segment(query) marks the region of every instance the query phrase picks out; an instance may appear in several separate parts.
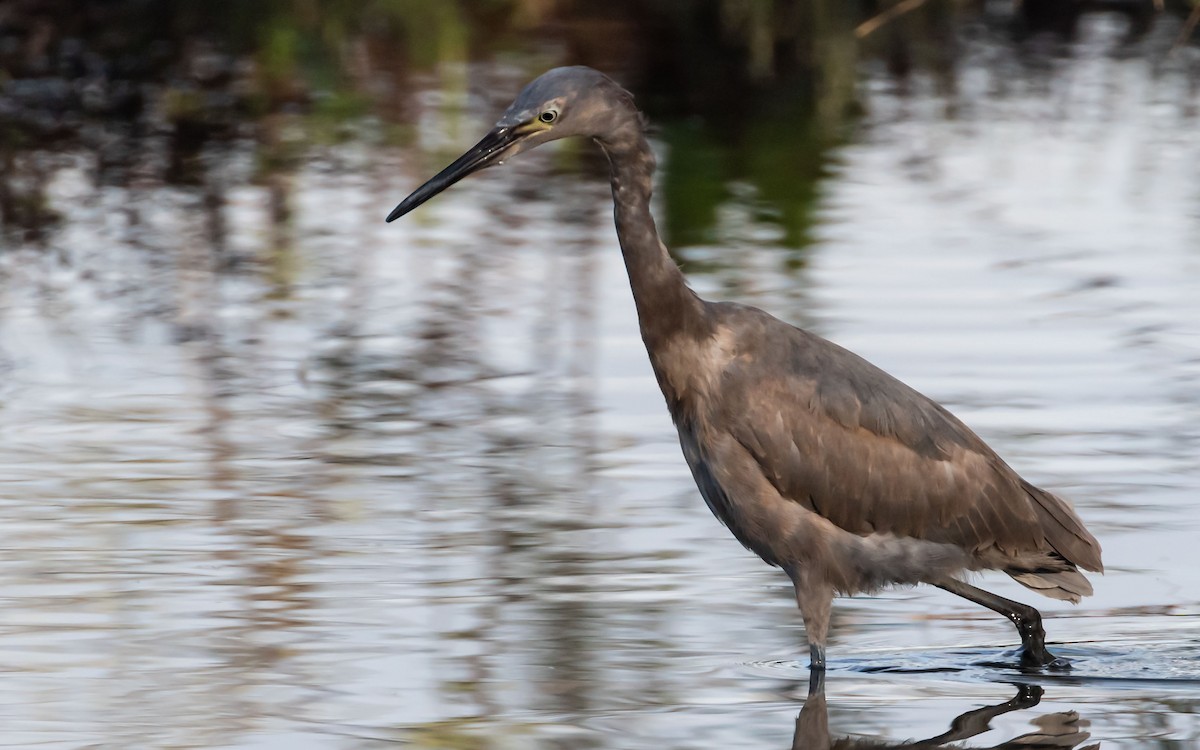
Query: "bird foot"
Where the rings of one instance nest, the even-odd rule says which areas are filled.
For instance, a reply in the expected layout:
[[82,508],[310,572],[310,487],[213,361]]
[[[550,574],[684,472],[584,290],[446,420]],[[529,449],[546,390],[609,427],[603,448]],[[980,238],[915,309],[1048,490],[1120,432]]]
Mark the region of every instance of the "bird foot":
[[1047,650],[1043,644],[1025,644],[1020,651],[1020,664],[1022,668],[1030,668],[1056,670],[1071,670],[1071,664],[1069,660],[1056,656]]

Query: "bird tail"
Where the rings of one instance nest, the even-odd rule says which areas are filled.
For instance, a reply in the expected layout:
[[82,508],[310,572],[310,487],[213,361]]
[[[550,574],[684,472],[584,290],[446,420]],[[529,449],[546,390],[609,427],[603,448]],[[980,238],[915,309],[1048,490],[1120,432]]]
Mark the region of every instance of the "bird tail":
[[1022,487],[1031,500],[1044,538],[1053,551],[1035,566],[1010,568],[1005,571],[1018,582],[1030,589],[1051,598],[1078,603],[1080,599],[1093,593],[1092,585],[1076,566],[1095,572],[1103,572],[1100,544],[1088,531],[1067,501],[1023,481]]
[[1055,552],[1068,562],[1090,571],[1103,572],[1100,543],[1087,530],[1068,502],[1044,490],[1022,481],[1022,487],[1030,498],[1045,539]]
[[1009,575],[1023,585],[1045,596],[1078,604],[1082,597],[1089,596],[1093,593],[1093,588],[1085,576],[1077,570],[1073,569],[1063,571],[1040,573],[1010,571]]

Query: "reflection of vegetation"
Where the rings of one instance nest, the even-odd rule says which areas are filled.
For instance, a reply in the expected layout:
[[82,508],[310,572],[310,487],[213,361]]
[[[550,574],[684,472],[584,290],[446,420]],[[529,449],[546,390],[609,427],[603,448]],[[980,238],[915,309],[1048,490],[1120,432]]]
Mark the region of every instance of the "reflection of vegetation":
[[666,233],[672,245],[681,246],[711,243],[715,241],[718,209],[730,197],[726,185],[729,178],[727,150],[715,135],[692,124],[678,124],[664,129],[662,135],[669,148],[669,156],[662,171],[662,191],[664,195]]
[[[828,150],[841,141],[857,113],[857,45],[853,36],[854,16],[844,3],[815,0],[807,3],[723,2],[722,18],[726,34],[735,33],[746,51],[748,82],[723,95],[722,113],[709,116],[702,124],[669,127],[664,134],[671,151],[664,177],[667,234],[675,245],[708,244],[719,240],[719,208],[730,201],[729,184],[742,183],[753,189],[751,210],[758,220],[780,227],[784,247],[800,248],[808,244]],[[791,53],[787,60],[780,58],[784,49]]]
[[481,750],[492,744],[487,736],[479,733],[475,727],[476,721],[470,719],[435,722],[413,729],[408,739],[414,747],[442,750]]
[[[438,68],[447,91],[467,91],[467,61],[511,49],[530,50],[528,29],[538,27],[570,52],[550,58],[613,69],[638,90],[646,107],[661,121],[683,113],[701,118],[701,124],[667,127],[672,156],[665,186],[668,232],[681,245],[712,241],[729,180],[746,181],[789,247],[803,246],[825,150],[839,142],[855,115],[859,61],[865,55],[880,57],[900,77],[915,66],[933,69],[946,90],[953,90],[954,22],[982,12],[973,4],[930,0],[877,26],[864,40],[855,39],[855,26],[897,5],[891,2],[857,4],[831,0],[618,0],[604,4],[565,3],[552,0],[283,0],[143,3],[132,0],[29,0],[19,13],[0,14],[0,146],[6,153],[0,220],[35,237],[56,219],[39,180],[21,171],[29,162],[12,156],[49,147],[65,153],[68,140],[97,155],[97,180],[116,184],[155,174],[162,182],[194,186],[206,180],[211,143],[238,139],[253,143],[259,181],[293,172],[314,148],[362,136],[361,122],[370,116],[375,143],[406,144],[415,141],[408,72]],[[1083,4],[1024,4],[1022,27],[1058,28],[1059,20],[1028,16],[1034,6],[1079,15]],[[642,51],[633,56],[613,52],[614,29],[628,50]],[[146,146],[148,140],[168,133],[167,151]],[[1191,3],[1167,3],[1170,12],[1186,16]],[[102,4],[104,24],[84,23],[98,13]]]
[[[18,168],[14,152],[4,145],[0,145],[0,176],[0,208],[0,225],[12,232],[20,232],[25,240],[37,242],[42,239],[44,231],[58,222],[62,218],[50,205],[45,193],[46,173],[43,167],[35,163],[25,164]],[[16,175],[21,175],[22,179],[12,179]]]
[[754,115],[732,127],[719,125],[677,125],[666,128],[663,135],[670,150],[663,177],[666,229],[671,243],[678,247],[718,242],[718,209],[732,199],[728,186],[734,182],[747,184],[754,189],[752,209],[759,220],[779,227],[783,233],[779,244],[796,249],[809,244],[819,193],[819,181],[824,177],[828,150],[841,139],[844,126],[830,128],[800,96],[779,96],[772,104],[756,106]]
[[778,211],[778,220],[784,231],[783,245],[798,248],[809,243],[809,231],[813,225],[819,181],[823,176],[827,150],[834,142],[837,134],[825,131],[819,119],[785,106],[774,116],[760,118],[750,129],[747,140],[750,149],[743,160],[751,181],[757,186],[764,201]]

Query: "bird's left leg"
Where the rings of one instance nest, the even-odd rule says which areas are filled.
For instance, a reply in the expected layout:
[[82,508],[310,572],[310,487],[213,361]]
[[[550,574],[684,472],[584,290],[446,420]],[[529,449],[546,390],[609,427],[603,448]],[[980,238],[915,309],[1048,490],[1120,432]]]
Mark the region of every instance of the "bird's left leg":
[[803,566],[787,570],[793,582],[797,601],[804,623],[810,651],[810,670],[824,670],[826,666],[825,647],[830,622],[832,603],[834,594],[832,585]]
[[932,583],[937,587],[981,605],[1007,617],[1016,626],[1022,642],[1021,662],[1023,666],[1040,667],[1044,666],[1057,667],[1069,667],[1069,661],[1054,656],[1045,646],[1045,635],[1040,614],[1034,607],[1007,599],[970,585],[957,579],[947,577]]

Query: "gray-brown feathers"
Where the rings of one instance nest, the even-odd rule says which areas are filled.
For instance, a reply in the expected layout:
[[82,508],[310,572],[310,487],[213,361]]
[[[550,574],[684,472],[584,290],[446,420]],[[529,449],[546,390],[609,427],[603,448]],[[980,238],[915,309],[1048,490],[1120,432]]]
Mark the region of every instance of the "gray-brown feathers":
[[1089,596],[1094,592],[1090,582],[1077,570],[1071,569],[1052,573],[1016,573],[1008,571],[1011,576],[1021,584],[1050,598],[1078,603],[1082,597]]
[[751,308],[724,303],[710,305],[713,333],[691,360],[720,371],[689,373],[686,379],[663,386],[679,395],[672,407],[689,465],[710,508],[748,548],[780,567],[820,566],[834,589],[846,593],[872,590],[891,582],[931,581],[964,570],[1001,569],[1040,594],[1075,601],[1092,590],[1075,566],[1101,571],[1100,547],[1065,501],[1024,481],[971,431],[945,409],[849,351]]

